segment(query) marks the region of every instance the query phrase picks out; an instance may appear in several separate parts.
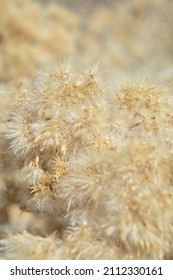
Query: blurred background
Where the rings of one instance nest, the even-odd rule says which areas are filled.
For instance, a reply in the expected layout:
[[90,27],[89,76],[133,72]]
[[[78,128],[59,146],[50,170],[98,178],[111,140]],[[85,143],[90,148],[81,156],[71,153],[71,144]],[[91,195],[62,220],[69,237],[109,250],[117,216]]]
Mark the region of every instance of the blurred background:
[[73,57],[76,62],[99,62],[105,66],[117,70],[138,71],[138,69],[146,71],[158,72],[170,79],[173,77],[172,73],[173,53],[173,0],[167,0],[88,0],[86,1],[80,0],[0,0],[0,82],[5,83],[10,81],[17,82],[32,78],[36,70],[54,61],[58,62]]

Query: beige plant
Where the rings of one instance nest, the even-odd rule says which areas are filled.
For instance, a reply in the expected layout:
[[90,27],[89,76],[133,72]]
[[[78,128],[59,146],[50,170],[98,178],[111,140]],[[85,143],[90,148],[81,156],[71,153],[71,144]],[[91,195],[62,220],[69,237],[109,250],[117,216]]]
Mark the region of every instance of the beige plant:
[[172,41],[172,22],[173,4],[168,0],[128,0],[116,0],[94,1],[70,0],[41,1],[29,0],[0,0],[0,259],[76,259],[173,259],[173,247],[173,138]]
[[[29,232],[21,231],[30,229],[27,224],[22,228],[6,235],[1,225],[1,233],[3,237],[0,241],[1,257],[5,259],[164,259],[172,256],[173,203],[172,198],[172,124],[173,120],[172,109],[172,88],[158,82],[152,78],[148,80],[125,76],[121,78],[114,74],[114,82],[109,86],[109,81],[97,65],[85,70],[82,66],[74,67],[73,63],[68,62],[64,64],[54,64],[38,72],[34,81],[26,85],[22,85],[16,89],[6,88],[6,97],[10,102],[4,122],[4,128],[1,133],[1,179],[0,200],[1,208],[7,211],[14,204],[18,205],[22,210],[34,213],[31,220],[47,218],[42,225],[42,234],[35,229],[33,224]],[[53,223],[52,234],[47,229],[51,218]],[[8,232],[13,230],[8,226]]]

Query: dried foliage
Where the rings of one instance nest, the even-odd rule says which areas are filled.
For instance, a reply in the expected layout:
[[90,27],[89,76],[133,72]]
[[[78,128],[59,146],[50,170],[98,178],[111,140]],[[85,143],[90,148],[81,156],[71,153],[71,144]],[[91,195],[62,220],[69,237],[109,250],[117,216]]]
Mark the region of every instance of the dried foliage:
[[[47,4],[30,0],[21,1],[17,0],[9,1],[0,0],[0,4],[6,15],[1,17],[0,37],[1,43],[0,48],[2,56],[0,67],[0,205],[0,259],[157,259],[172,259],[173,255],[173,131],[173,98],[172,79],[168,50],[170,29],[166,28],[173,7],[169,1],[164,2],[170,13],[165,22],[165,10],[162,11],[163,0],[159,0],[156,26],[143,34],[144,28],[150,24],[153,15],[150,11],[157,1],[123,1],[117,1],[112,6],[100,4],[99,9],[95,7],[87,20],[82,19],[83,11],[79,9],[80,13],[75,15],[75,5],[60,6],[56,2]],[[161,71],[161,59],[153,56],[154,41],[150,43],[150,39],[164,20],[166,33],[162,48],[166,50],[162,57],[168,70]],[[87,65],[78,61],[86,58],[86,49],[90,59],[94,61],[92,52],[106,60],[104,67],[96,63]],[[151,75],[136,75],[136,71],[145,69],[143,61],[160,70]],[[132,69],[130,74],[122,71],[121,76],[116,68]],[[73,61],[69,58],[62,62],[71,53],[75,58],[78,52],[78,58]],[[149,49],[141,50],[145,37]],[[116,21],[113,15],[118,10]],[[56,59],[57,63],[51,63],[51,59]],[[33,76],[34,70],[42,66]],[[132,32],[135,24],[137,30]],[[129,52],[132,46],[134,53]]]

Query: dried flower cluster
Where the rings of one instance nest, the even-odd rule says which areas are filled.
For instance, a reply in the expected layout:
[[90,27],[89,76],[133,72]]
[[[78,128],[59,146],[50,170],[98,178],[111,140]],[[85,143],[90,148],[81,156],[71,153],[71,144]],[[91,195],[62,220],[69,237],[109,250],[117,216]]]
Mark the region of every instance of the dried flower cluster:
[[[110,7],[110,1],[105,1],[106,6],[101,2],[98,8],[88,5],[94,8],[88,17],[83,18],[85,12],[78,7],[81,0],[76,0],[74,4],[66,0],[67,7],[60,6],[63,1],[54,2],[26,0],[0,0],[0,6],[4,11],[0,19],[0,179],[0,259],[151,259],[173,259],[173,102],[172,73],[170,69],[172,49],[169,25],[173,8],[170,0],[139,1],[135,0],[125,1],[117,1]],[[162,22],[165,33],[159,49],[155,52],[159,39],[154,36]],[[148,64],[150,69],[159,69],[152,75],[135,75],[139,68],[143,70]],[[106,64],[92,63],[88,66],[79,60],[94,60],[93,55],[102,57]],[[131,74],[123,72],[120,75],[116,68],[131,70]],[[153,20],[154,15],[155,21],[153,28],[148,28]],[[66,58],[73,54],[74,60]],[[157,14],[152,10],[157,7]],[[33,73],[40,68],[34,77]],[[165,18],[165,10],[169,11]],[[75,9],[80,13],[76,16]],[[161,55],[163,48],[165,52]]]
[[[97,67],[82,71],[67,63],[62,65],[54,65],[38,73],[34,81],[26,88],[19,88],[11,96],[13,105],[9,113],[6,129],[3,134],[5,146],[2,152],[2,167],[4,163],[7,176],[2,176],[1,195],[2,207],[9,203],[17,203],[22,210],[53,216],[55,220],[60,219],[64,230],[57,230],[59,236],[49,237],[39,237],[25,232],[16,236],[11,235],[0,242],[3,258],[56,258],[60,259],[67,258],[79,259],[84,258],[94,259],[131,258],[156,258],[163,259],[171,254],[173,219],[172,176],[172,134],[173,110],[172,89],[149,81],[134,82],[127,78],[117,79],[110,89]],[[27,248],[30,242],[33,246],[34,252],[30,246],[31,253]]]

